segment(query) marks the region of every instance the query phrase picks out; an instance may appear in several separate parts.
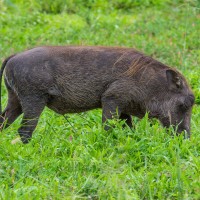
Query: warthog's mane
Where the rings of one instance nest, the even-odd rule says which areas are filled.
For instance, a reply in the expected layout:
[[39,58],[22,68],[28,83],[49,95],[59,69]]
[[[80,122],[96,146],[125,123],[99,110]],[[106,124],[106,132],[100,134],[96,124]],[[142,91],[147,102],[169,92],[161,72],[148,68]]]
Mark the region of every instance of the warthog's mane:
[[174,69],[166,65],[155,59],[140,52],[134,49],[126,49],[122,54],[116,61],[113,66],[113,68],[114,68],[119,65],[124,69],[124,70],[121,75],[123,75],[131,77],[139,73],[139,72],[143,72],[147,70],[149,67],[153,69],[170,69],[174,70]]

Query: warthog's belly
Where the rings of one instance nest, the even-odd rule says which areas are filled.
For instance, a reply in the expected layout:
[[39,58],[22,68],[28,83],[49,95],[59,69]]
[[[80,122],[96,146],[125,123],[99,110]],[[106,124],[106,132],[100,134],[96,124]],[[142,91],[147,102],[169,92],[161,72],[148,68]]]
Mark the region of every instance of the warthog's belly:
[[50,98],[47,104],[47,107],[60,114],[73,113],[82,112],[101,107],[101,102],[96,100],[97,101],[90,101],[74,102],[63,98],[57,97],[53,97],[51,98]]

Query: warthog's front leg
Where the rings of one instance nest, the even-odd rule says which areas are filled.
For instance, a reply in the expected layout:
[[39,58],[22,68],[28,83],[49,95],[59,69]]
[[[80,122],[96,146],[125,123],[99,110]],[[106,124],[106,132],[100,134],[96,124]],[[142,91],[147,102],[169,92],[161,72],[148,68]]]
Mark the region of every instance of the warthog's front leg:
[[[118,117],[122,114],[121,113],[119,106],[118,106],[116,101],[113,99],[107,98],[103,98],[102,101],[102,123],[104,124],[107,120],[115,118],[120,118]],[[106,123],[104,127],[105,130],[109,130],[110,128]]]
[[[118,80],[118,81],[112,83],[107,89],[104,94],[103,94],[101,99],[103,112],[102,113],[102,121],[104,124],[107,119],[117,118],[125,121],[129,127],[132,127],[132,119],[130,115],[126,113],[127,111],[127,109],[125,109],[129,104],[130,97],[128,96],[129,92],[129,85],[127,85],[126,81],[122,80]],[[104,129],[106,130],[110,129],[108,125],[105,125]],[[122,98],[126,96],[126,98]]]
[[131,115],[126,114],[122,113],[121,112],[120,118],[121,120],[125,120],[126,124],[131,128],[133,127],[132,123],[132,119]]

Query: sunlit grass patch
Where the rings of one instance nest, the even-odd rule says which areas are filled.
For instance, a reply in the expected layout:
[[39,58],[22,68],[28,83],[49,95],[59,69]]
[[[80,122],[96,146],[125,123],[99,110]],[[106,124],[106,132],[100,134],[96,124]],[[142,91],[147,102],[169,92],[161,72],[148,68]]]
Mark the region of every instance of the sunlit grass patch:
[[[105,132],[101,122],[101,110],[99,109],[83,113],[59,115],[46,108],[41,116],[31,142],[25,145],[15,140],[18,136],[17,130],[20,126],[21,117],[15,121],[11,126],[0,133],[0,199],[182,199],[200,199],[200,180],[199,176],[200,162],[199,156],[200,152],[200,136],[199,132],[200,122],[200,111],[199,104],[200,100],[199,64],[200,60],[199,51],[199,32],[200,28],[199,17],[199,10],[197,1],[146,1],[145,5],[127,7],[129,1],[112,1],[110,5],[106,2],[99,0],[95,1],[95,5],[81,9],[71,1],[71,7],[62,9],[57,1],[48,5],[38,5],[38,1],[20,1],[8,1],[0,2],[0,51],[1,61],[8,55],[36,46],[47,45],[97,45],[134,47],[154,57],[171,66],[177,67],[187,78],[195,94],[196,99],[191,122],[191,129],[192,135],[190,140],[185,140],[183,135],[177,137],[171,128],[171,133],[162,127],[157,120],[150,121],[147,114],[142,120],[133,117],[133,126],[132,130],[126,125],[123,129],[124,122],[119,120],[113,120],[109,122],[111,129]],[[3,87],[3,107],[5,107],[7,99],[5,87]],[[124,7],[118,6],[125,2]],[[86,1],[82,1],[80,6]]]

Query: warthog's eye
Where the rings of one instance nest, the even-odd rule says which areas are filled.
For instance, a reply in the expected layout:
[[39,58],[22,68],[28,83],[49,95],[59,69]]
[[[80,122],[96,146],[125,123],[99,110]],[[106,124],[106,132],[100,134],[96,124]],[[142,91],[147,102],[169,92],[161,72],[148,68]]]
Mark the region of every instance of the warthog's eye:
[[181,111],[187,111],[190,107],[190,106],[184,103],[183,104],[179,104],[181,105],[179,106]]
[[187,98],[187,100],[190,101],[191,105],[192,106],[195,102],[195,98],[193,94],[189,95]]
[[192,105],[193,105],[195,100],[193,95],[188,95],[190,96],[187,96],[184,102],[180,104],[180,109],[183,111],[185,111],[192,107]]

